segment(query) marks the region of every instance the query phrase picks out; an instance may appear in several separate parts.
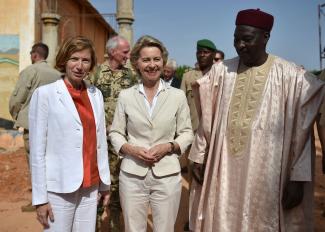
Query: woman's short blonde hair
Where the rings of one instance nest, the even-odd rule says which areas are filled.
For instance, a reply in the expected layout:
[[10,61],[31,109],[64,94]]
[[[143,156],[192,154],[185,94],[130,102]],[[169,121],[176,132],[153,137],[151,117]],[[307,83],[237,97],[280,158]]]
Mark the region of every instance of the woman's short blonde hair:
[[163,61],[163,65],[165,65],[167,61],[168,57],[168,52],[162,42],[157,39],[153,37],[148,35],[144,35],[138,39],[133,48],[130,55],[130,61],[132,66],[137,73],[140,74],[138,69],[137,66],[137,62],[140,56],[140,52],[143,48],[148,47],[157,47],[161,52]]
[[81,36],[77,36],[75,37],[71,37],[66,39],[60,47],[60,48],[56,57],[56,61],[55,68],[62,73],[66,73],[66,65],[72,54],[86,49],[89,49],[91,54],[91,64],[90,71],[92,71],[97,62],[96,59],[95,50],[92,41],[85,37]]

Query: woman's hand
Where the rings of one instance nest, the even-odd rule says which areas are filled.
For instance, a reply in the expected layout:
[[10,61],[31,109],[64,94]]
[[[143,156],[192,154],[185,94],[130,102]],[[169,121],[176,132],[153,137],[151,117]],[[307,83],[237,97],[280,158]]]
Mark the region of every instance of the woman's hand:
[[151,165],[155,162],[156,162],[155,158],[149,153],[149,150],[143,147],[138,146],[134,146],[126,143],[121,147],[121,151],[123,154],[127,154],[132,155],[143,161],[149,165]]
[[49,228],[48,217],[52,223],[53,221],[54,223],[54,217],[50,203],[44,203],[46,204],[36,205],[37,220],[42,224],[44,228]]
[[156,162],[157,162],[163,158],[164,156],[172,151],[172,145],[169,143],[163,143],[165,144],[160,144],[156,145],[153,147],[149,149],[149,152],[150,156],[154,157],[155,161]]
[[156,162],[155,158],[149,153],[149,150],[143,147],[134,146],[134,153],[132,154],[135,154],[137,158],[138,158],[144,161],[145,162],[149,165],[151,165],[155,162]]

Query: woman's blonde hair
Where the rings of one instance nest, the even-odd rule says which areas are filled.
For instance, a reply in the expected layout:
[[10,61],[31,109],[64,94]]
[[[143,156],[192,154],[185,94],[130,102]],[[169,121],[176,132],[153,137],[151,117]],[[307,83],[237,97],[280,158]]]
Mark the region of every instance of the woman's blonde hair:
[[140,52],[143,48],[148,47],[157,47],[161,52],[163,61],[163,65],[165,65],[167,61],[168,57],[168,52],[162,42],[157,39],[153,37],[148,35],[144,35],[138,39],[133,48],[130,55],[130,61],[132,66],[137,73],[140,74],[138,69],[137,68],[137,62],[140,56]]
[[91,54],[91,64],[90,71],[93,71],[92,70],[96,64],[96,58],[94,46],[92,42],[92,41],[85,37],[81,36],[77,36],[75,37],[71,37],[66,39],[60,47],[60,48],[56,57],[56,61],[55,68],[62,73],[66,73],[66,65],[72,54],[86,49],[89,49]]

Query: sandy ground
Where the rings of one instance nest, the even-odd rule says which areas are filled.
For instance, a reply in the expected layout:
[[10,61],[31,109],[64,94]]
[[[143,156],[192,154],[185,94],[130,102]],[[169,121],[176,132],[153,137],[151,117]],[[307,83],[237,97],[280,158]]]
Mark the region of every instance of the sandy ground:
[[[20,207],[28,202],[31,196],[28,169],[24,151],[23,148],[14,153],[6,154],[0,154],[0,232],[27,232],[42,231],[41,227],[37,222],[35,213],[22,213]],[[316,175],[315,198],[315,209],[314,213],[315,223],[315,232],[321,232],[325,231],[325,176],[321,172],[321,157],[318,153],[316,160]],[[177,220],[175,231],[179,232],[183,231],[183,226],[188,216],[188,197],[187,193],[188,185],[187,181],[183,178],[183,188],[182,199],[179,214]],[[152,231],[152,223],[149,217],[148,226],[148,231]],[[103,216],[104,223],[107,223],[107,215]],[[106,228],[102,231],[108,231]]]

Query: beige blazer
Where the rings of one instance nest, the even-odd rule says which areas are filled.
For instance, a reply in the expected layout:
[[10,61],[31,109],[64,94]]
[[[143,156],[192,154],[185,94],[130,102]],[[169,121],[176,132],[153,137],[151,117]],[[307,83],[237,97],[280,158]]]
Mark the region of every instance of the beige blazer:
[[[119,152],[123,144],[128,143],[132,145],[150,148],[158,144],[171,142],[173,141],[179,144],[182,155],[192,142],[193,138],[189,109],[184,92],[178,89],[168,86],[164,82],[163,88],[159,94],[156,104],[151,117],[148,112],[144,101],[144,97],[139,90],[139,84],[125,90],[122,90],[119,96],[112,126],[110,130],[109,137],[116,151]],[[165,176],[180,172],[180,166],[177,154],[171,154],[164,157],[158,162],[153,165],[152,170],[156,176]],[[139,159],[129,154],[123,154],[123,158],[121,166],[122,171],[139,176],[145,176],[150,168]]]

